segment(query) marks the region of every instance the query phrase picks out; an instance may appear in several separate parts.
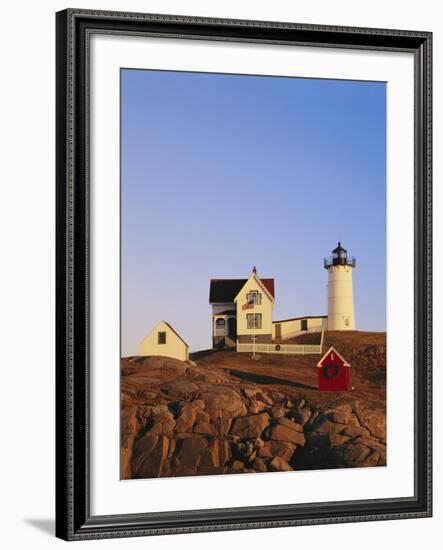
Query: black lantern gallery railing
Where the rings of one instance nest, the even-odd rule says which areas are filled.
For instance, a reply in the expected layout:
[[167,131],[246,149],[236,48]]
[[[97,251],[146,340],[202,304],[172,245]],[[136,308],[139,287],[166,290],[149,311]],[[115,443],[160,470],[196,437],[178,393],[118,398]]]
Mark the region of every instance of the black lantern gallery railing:
[[356,261],[355,257],[326,257],[328,258],[324,258],[324,268],[328,268],[334,265],[346,265],[355,268],[356,266]]

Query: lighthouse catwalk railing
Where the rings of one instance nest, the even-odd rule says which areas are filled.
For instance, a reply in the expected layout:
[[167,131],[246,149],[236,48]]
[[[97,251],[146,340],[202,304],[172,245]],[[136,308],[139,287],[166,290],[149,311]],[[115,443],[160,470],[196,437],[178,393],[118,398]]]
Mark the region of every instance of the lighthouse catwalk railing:
[[294,344],[276,343],[268,344],[256,343],[254,339],[251,343],[241,343],[237,342],[237,352],[243,352],[252,353],[255,359],[257,353],[263,353],[286,354],[297,355],[320,354],[322,353],[324,334],[324,326],[321,333],[320,344]]
[[327,257],[325,258],[324,259],[324,268],[328,268],[334,265],[346,265],[350,267],[355,268],[356,266],[356,259],[355,257],[345,258],[339,258]]

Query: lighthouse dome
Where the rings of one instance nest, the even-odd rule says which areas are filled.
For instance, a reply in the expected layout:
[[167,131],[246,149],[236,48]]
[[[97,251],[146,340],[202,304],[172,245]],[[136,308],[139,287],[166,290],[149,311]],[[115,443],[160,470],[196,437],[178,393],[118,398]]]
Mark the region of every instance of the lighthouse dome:
[[334,254],[335,254],[339,255],[344,253],[345,255],[347,252],[347,250],[342,247],[340,242],[338,242],[338,246],[331,252]]

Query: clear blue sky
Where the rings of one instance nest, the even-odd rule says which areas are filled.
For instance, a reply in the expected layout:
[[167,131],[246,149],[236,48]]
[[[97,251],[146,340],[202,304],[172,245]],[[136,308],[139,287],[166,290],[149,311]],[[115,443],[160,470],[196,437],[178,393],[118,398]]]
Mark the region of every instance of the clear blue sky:
[[247,278],[255,264],[261,277],[275,277],[276,297],[274,319],[327,314],[327,273],[323,268],[323,256],[328,256],[339,240],[358,261],[353,277],[357,329],[383,331],[386,327],[386,91],[385,83],[135,70],[121,72],[121,191],[122,355],[136,354],[138,344],[161,318],[172,324],[194,351],[211,346],[211,315],[208,299],[210,278]]

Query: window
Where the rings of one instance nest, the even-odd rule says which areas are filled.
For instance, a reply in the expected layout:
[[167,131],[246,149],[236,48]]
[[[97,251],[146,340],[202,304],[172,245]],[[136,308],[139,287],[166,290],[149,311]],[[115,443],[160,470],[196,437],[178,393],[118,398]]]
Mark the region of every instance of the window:
[[256,305],[261,305],[261,293],[255,290],[253,290],[248,293],[246,297],[247,299],[247,304],[252,303]]
[[308,329],[308,323],[307,319],[302,319],[301,322],[301,331],[307,331]]
[[225,326],[225,320],[222,318],[220,318],[216,320],[216,327],[219,328],[224,328]]
[[260,314],[247,314],[247,328],[250,329],[261,329],[262,327],[262,315]]
[[350,325],[350,321],[349,317],[346,317],[345,320],[345,326],[349,327]]
[[158,344],[166,344],[166,332],[158,332]]

